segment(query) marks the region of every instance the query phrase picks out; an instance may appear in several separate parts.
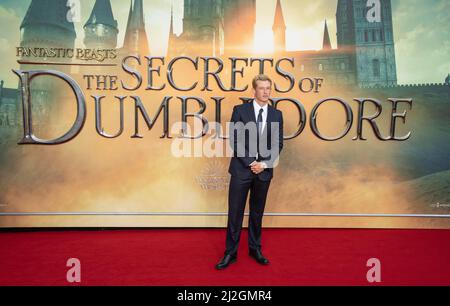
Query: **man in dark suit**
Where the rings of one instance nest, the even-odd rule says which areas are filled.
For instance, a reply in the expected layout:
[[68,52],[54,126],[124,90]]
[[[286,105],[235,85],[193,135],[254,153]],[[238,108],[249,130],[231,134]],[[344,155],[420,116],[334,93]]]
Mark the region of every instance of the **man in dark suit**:
[[233,150],[233,154],[228,171],[231,175],[228,199],[228,217],[225,255],[215,268],[221,270],[237,260],[237,253],[247,197],[250,191],[250,212],[248,228],[249,234],[248,241],[249,253],[258,263],[266,265],[270,262],[263,255],[261,249],[261,236],[262,220],[269,187],[273,174],[273,169],[278,163],[279,155],[283,147],[283,117],[281,112],[269,104],[272,85],[271,79],[265,75],[257,75],[252,81],[254,99],[247,103],[234,107],[230,124],[230,144]]

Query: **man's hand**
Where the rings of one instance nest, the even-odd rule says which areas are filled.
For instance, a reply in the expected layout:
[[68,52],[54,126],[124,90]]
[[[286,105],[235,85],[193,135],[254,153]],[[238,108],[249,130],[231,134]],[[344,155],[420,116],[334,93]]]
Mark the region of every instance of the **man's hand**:
[[251,163],[250,166],[253,173],[258,174],[262,172],[268,166],[263,162],[259,162],[255,161]]

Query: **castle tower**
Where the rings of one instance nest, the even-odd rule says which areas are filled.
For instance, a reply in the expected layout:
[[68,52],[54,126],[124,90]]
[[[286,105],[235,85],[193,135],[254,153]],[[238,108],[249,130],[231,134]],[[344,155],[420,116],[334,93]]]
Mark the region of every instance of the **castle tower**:
[[247,54],[251,54],[253,49],[254,35],[254,30],[256,22],[256,0],[224,0],[224,11],[225,43],[225,53],[230,55]]
[[91,13],[90,17],[84,26],[85,36],[84,43],[87,48],[107,48],[111,49],[116,48],[117,44],[118,26],[117,22],[114,18],[111,6],[110,0],[96,0],[95,4]]
[[[75,28],[73,22],[69,20],[69,8],[64,1],[56,0],[32,0],[32,1],[20,26],[20,46],[25,48],[27,47],[34,48],[38,47],[47,48],[66,48],[64,49],[74,48],[75,44],[76,36]],[[71,59],[67,57],[42,57],[22,56],[22,61],[37,62],[71,63]],[[34,65],[21,65],[21,69],[43,68],[43,65],[32,66]],[[59,67],[50,67],[65,72],[70,72],[70,67],[57,66]]]
[[[4,81],[0,79],[0,146],[6,145],[11,142],[15,145],[18,139],[20,139],[22,131],[19,127],[19,123],[17,119],[20,115],[20,110],[18,100],[19,93],[18,89],[4,88]],[[2,153],[0,149],[0,158],[3,158]]]
[[[20,46],[25,48],[58,48],[69,49],[74,48],[75,44],[76,34],[70,11],[65,1],[55,0],[32,0],[24,18],[20,26]],[[67,92],[67,87],[60,81],[55,82],[55,78],[44,76],[33,80],[31,92],[32,96],[33,126],[33,131],[40,136],[45,137],[45,133],[50,132],[62,121],[56,119],[61,112],[64,104],[57,101],[65,101],[67,96],[74,93]],[[20,67],[23,70],[27,70],[46,69],[55,70],[70,74],[71,66],[65,64],[71,63],[71,59],[66,56],[28,56],[24,54],[21,57],[22,63]],[[39,64],[26,64],[22,62],[47,63],[47,65]],[[18,118],[19,122],[18,126],[22,124],[19,115]]]
[[32,1],[20,26],[21,36],[21,46],[46,47],[52,47],[73,48],[75,43],[76,34],[73,22],[68,19],[69,8],[64,1],[56,0],[32,0]]
[[171,14],[169,31],[168,46],[167,52],[167,56],[171,56],[170,57],[177,55],[175,53],[177,49],[177,36],[174,32],[173,19],[173,4],[171,7]]
[[2,103],[3,91],[4,81],[2,80],[0,80],[0,108]]
[[356,68],[356,76],[358,85],[363,86],[380,86],[393,85],[397,84],[396,64],[393,33],[391,0],[380,0],[380,6],[367,7],[365,0],[338,0],[338,4],[336,16],[337,22],[337,32],[338,48],[343,50],[352,52],[354,57],[353,61]]
[[336,15],[337,31],[337,43],[338,49],[345,49],[353,47],[355,43],[354,23],[353,0],[338,0]]
[[140,54],[142,56],[149,55],[149,49],[148,40],[145,28],[145,23],[143,7],[143,0],[131,0],[130,7],[125,36],[123,48],[125,52],[136,54]]
[[324,32],[323,40],[323,44],[322,49],[325,50],[331,50],[332,48],[329,33],[326,19],[325,21]]
[[274,40],[274,49],[275,53],[281,53],[286,51],[286,27],[282,9],[280,0],[277,0],[274,22],[273,26]]
[[184,0],[183,32],[180,43],[186,43],[185,52],[190,53],[194,52],[198,54],[199,50],[203,55],[219,56],[224,54],[224,13],[223,0]]

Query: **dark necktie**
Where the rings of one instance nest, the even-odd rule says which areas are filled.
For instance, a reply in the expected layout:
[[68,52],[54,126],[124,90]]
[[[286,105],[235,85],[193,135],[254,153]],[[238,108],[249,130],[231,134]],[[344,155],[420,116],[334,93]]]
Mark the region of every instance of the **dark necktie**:
[[261,132],[263,119],[262,116],[263,111],[262,107],[259,111],[258,117],[257,120],[258,133],[260,134]]
[[262,107],[259,111],[258,117],[257,120],[257,157],[258,155],[257,160],[261,159],[260,158],[259,147],[260,138],[260,134],[262,126],[263,121],[262,116],[263,111]]

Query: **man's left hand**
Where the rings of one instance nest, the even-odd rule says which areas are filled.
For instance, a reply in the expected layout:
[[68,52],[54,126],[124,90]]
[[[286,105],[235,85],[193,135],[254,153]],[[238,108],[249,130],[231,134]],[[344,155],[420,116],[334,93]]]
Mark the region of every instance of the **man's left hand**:
[[263,162],[255,162],[251,164],[251,169],[253,173],[258,174],[262,172],[268,166]]

